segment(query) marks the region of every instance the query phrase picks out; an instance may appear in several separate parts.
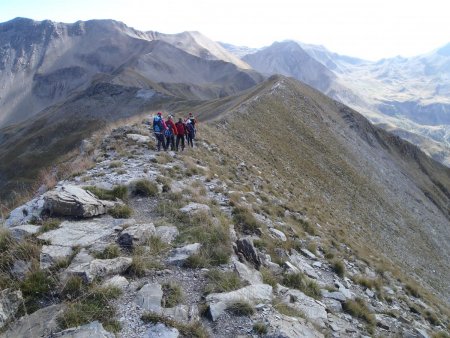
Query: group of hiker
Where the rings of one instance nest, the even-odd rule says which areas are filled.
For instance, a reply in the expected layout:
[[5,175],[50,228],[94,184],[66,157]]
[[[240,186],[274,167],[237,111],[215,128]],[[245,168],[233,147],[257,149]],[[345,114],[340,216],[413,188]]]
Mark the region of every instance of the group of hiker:
[[169,115],[165,121],[162,115],[162,112],[158,112],[156,116],[154,116],[152,125],[157,144],[157,150],[160,151],[162,147],[165,151],[169,150],[178,151],[181,145],[181,151],[183,151],[185,147],[185,137],[188,146],[194,147],[193,140],[195,139],[196,129],[196,120],[191,112],[186,119],[179,118],[175,124],[173,115]]

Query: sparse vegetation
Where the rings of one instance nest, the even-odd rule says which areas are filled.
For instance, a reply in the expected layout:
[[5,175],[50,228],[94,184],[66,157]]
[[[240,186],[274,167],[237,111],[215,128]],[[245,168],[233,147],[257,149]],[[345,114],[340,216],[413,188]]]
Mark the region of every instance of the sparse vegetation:
[[153,197],[157,195],[159,191],[158,192],[158,187],[156,183],[148,180],[146,179],[142,179],[136,181],[132,183],[132,190],[133,194],[137,196],[148,197]]
[[141,320],[147,323],[154,323],[152,324],[162,323],[166,326],[176,328],[180,333],[183,337],[198,338],[206,338],[209,336],[205,329],[202,326],[200,322],[192,322],[187,324],[179,322],[169,318],[156,313],[150,312],[146,312],[141,316]]
[[45,300],[47,301],[52,298],[52,293],[56,284],[55,278],[47,271],[35,269],[27,274],[25,280],[21,283],[20,288],[22,292],[23,296],[25,300],[25,308],[27,312],[31,313],[39,309],[42,305],[42,301],[45,305]]
[[39,233],[44,233],[55,229],[59,227],[61,223],[61,220],[52,218],[51,218],[44,220],[41,225],[41,228],[39,229]]
[[116,168],[121,167],[123,166],[123,162],[119,161],[112,161],[109,166],[109,168]]
[[114,244],[110,244],[101,252],[95,254],[95,258],[100,259],[112,259],[120,256],[121,252],[120,253],[120,248],[118,245]]
[[419,289],[415,284],[409,283],[405,285],[405,291],[410,295],[417,298],[420,298],[420,294]]
[[183,297],[181,288],[178,284],[172,283],[167,283],[162,285],[163,294],[162,301],[162,306],[168,308],[174,307],[174,306],[178,305],[182,301],[182,297]]
[[369,310],[366,303],[365,303],[364,299],[360,298],[356,298],[355,300],[347,300],[347,301],[343,303],[343,308],[346,312],[355,317],[365,320],[368,324],[372,325],[376,325],[376,321],[374,316]]
[[234,207],[233,212],[233,219],[236,225],[236,229],[242,233],[247,234],[254,234],[258,232],[258,228],[261,227],[259,223],[248,209],[241,207]]
[[243,301],[239,301],[228,305],[227,310],[233,314],[239,316],[248,316],[252,315],[255,311],[252,305],[247,302]]
[[83,188],[88,191],[89,191],[102,200],[111,200],[113,201],[117,199],[126,200],[127,198],[128,193],[128,189],[127,187],[123,185],[118,185],[120,186],[116,186],[111,190],[105,189],[94,186],[88,186]]
[[332,261],[332,268],[333,270],[338,276],[343,277],[345,273],[345,266],[342,260],[336,259]]
[[303,312],[298,310],[293,307],[286,304],[278,300],[279,301],[274,302],[273,307],[280,313],[287,316],[294,317],[305,318],[305,316]]
[[117,218],[130,218],[132,213],[132,209],[129,206],[125,205],[115,205],[115,206],[108,211],[108,212],[112,217]]
[[278,282],[279,282],[277,277],[274,275],[272,271],[267,268],[263,267],[261,267],[260,270],[261,276],[262,274],[263,283],[270,285],[271,285],[274,290],[276,289]]
[[267,325],[262,322],[255,322],[253,326],[253,330],[256,334],[260,335],[264,335],[267,334],[268,330]]
[[79,297],[87,292],[87,287],[83,280],[80,276],[70,276],[65,282],[62,288],[61,295],[62,297],[67,299],[72,300],[79,298]]
[[284,275],[282,283],[286,286],[297,289],[303,292],[307,295],[312,297],[316,299],[321,299],[322,297],[318,284],[314,281],[308,278],[301,273],[293,273]]
[[108,327],[110,329],[120,329],[118,322],[114,319],[116,312],[114,308],[109,305],[109,301],[118,297],[121,293],[120,289],[113,287],[94,287],[76,301],[67,305],[61,316],[57,318],[58,325],[62,329],[79,326],[97,320],[103,323],[104,327]]
[[206,286],[205,291],[206,294],[212,293],[216,293],[225,292],[236,290],[244,286],[244,285],[237,273],[233,271],[221,271],[217,269],[213,269],[207,273],[208,283]]

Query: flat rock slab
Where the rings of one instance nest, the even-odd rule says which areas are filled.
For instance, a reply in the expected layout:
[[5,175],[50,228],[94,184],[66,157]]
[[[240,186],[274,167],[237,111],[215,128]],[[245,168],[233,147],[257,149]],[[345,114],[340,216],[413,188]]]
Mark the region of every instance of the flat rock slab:
[[260,272],[252,267],[248,267],[248,266],[234,259],[233,262],[234,263],[234,267],[240,278],[244,280],[253,285],[257,284],[261,284],[263,283],[262,278],[262,276]]
[[109,208],[113,207],[116,204],[113,202],[100,200],[92,193],[74,185],[64,185],[48,192],[43,195],[44,201],[44,209],[51,215],[55,215],[79,217],[85,218],[105,214]]
[[169,264],[178,265],[182,265],[189,257],[199,252],[201,245],[200,243],[193,243],[180,248],[177,248],[173,250],[170,256],[167,260],[168,265]]
[[72,255],[73,251],[71,247],[62,246],[56,245],[45,245],[41,247],[40,260],[40,268],[45,269],[49,268],[53,266],[60,261],[68,258]]
[[272,286],[265,284],[259,284],[257,285],[252,285],[233,291],[226,293],[216,293],[210,294],[206,297],[206,301],[209,305],[209,312],[210,316],[213,321],[217,320],[224,312],[230,304],[241,301],[246,302],[253,304],[264,302],[270,302],[272,299]]
[[17,226],[10,228],[11,234],[14,238],[19,240],[22,239],[27,236],[37,234],[41,227],[42,226],[38,226],[30,224],[25,224]]
[[168,327],[161,323],[152,326],[148,329],[143,337],[144,338],[156,338],[154,337],[163,338],[175,338],[179,337],[179,332],[176,328],[172,328]]
[[57,317],[61,315],[64,308],[62,304],[58,304],[57,305],[53,305],[38,310],[30,315],[26,315],[17,320],[3,335],[2,337],[6,338],[29,337],[47,337],[51,336],[51,333],[56,331],[58,327]]
[[99,219],[95,219],[90,221],[64,221],[58,229],[52,230],[43,234],[38,237],[39,239],[49,241],[52,245],[56,245],[69,247],[73,247],[77,246],[82,247],[87,247],[99,241],[104,238],[109,237],[115,234],[116,230],[120,230],[125,226],[129,224],[133,224],[134,220],[106,218]]
[[315,338],[324,338],[324,335],[315,329],[311,323],[307,323],[304,319],[291,317],[280,314],[270,316],[266,319],[268,324],[269,328],[268,336],[273,337],[287,338],[290,337]]
[[162,309],[161,304],[163,293],[161,285],[158,283],[148,283],[143,286],[137,293],[135,299],[135,303],[142,308],[148,311],[156,312],[157,313],[161,313]]
[[52,335],[51,337],[60,338],[60,337],[69,338],[115,338],[114,334],[107,331],[103,328],[102,324],[97,321],[95,321],[88,324],[78,327],[74,328],[70,328],[61,332]]

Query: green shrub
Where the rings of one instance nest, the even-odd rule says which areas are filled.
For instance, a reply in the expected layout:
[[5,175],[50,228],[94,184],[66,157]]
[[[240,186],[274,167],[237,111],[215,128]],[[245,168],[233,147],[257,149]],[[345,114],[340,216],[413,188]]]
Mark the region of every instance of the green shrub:
[[205,256],[204,254],[199,253],[195,254],[194,254],[187,258],[183,264],[183,267],[188,268],[198,269],[199,268],[204,268],[208,266],[208,260]]
[[158,188],[157,184],[146,179],[142,179],[137,181],[133,182],[132,188],[133,194],[137,196],[148,197],[152,197],[157,195],[159,191],[158,192]]
[[303,312],[296,309],[282,302],[279,301],[274,304],[273,305],[274,309],[278,311],[281,314],[292,317],[305,318],[305,316]]
[[51,218],[44,221],[43,222],[39,230],[39,233],[44,233],[55,229],[59,227],[61,223],[61,220]]
[[227,310],[233,314],[239,316],[248,316],[252,315],[255,311],[252,305],[247,302],[243,301],[237,301],[227,306]]
[[344,311],[355,317],[365,320],[368,324],[373,325],[377,324],[374,316],[369,310],[367,306],[367,305],[363,299],[358,297],[354,300],[347,300],[347,301],[343,303],[343,307]]
[[416,285],[409,283],[410,284],[406,284],[405,287],[406,292],[410,295],[417,298],[420,298],[420,294],[419,289]]
[[181,303],[183,297],[182,292],[180,286],[174,283],[167,283],[162,285],[163,296],[161,301],[163,307],[169,308],[173,307]]
[[316,282],[308,278],[301,273],[292,273],[290,274],[286,274],[283,278],[283,282],[282,280],[283,285],[293,288],[297,289],[303,292],[307,295],[312,297],[316,299],[321,299],[322,295],[321,296],[320,288]]
[[244,286],[244,285],[237,273],[233,271],[221,271],[217,269],[212,269],[207,274],[208,282],[205,288],[205,293],[209,294],[210,293],[215,293],[226,292],[236,290]]
[[117,218],[130,218],[132,213],[132,209],[129,206],[125,205],[115,205],[115,206],[108,211],[108,212],[112,217]]
[[170,246],[159,237],[155,236],[151,236],[147,242],[147,244],[149,248],[151,254],[157,255],[167,251]]
[[255,322],[253,326],[253,330],[256,334],[260,335],[264,335],[267,334],[268,330],[267,325],[262,322]]
[[342,260],[337,260],[337,259],[332,262],[332,268],[333,270],[338,276],[343,277],[345,273],[345,266]]

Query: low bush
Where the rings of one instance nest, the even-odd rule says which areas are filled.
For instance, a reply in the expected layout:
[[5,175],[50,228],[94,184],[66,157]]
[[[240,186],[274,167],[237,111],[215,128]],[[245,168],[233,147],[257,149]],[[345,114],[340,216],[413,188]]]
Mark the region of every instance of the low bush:
[[332,262],[332,268],[333,270],[338,276],[343,277],[345,273],[345,266],[342,260],[339,260],[337,259]]
[[280,301],[278,301],[273,304],[274,309],[278,311],[281,314],[292,317],[305,318],[305,316],[303,312],[296,309]]
[[242,207],[235,207],[233,210],[233,219],[235,223],[236,229],[237,230],[244,234],[250,234],[248,235],[254,234],[259,232],[259,227],[261,226],[258,222],[253,215],[250,210]]
[[420,298],[420,294],[418,286],[415,285],[411,283],[409,283],[405,285],[405,291],[410,295],[417,298]]
[[48,219],[43,221],[39,230],[39,233],[43,233],[56,229],[60,226],[61,222],[61,220],[52,218]]
[[95,258],[100,259],[111,259],[119,257],[121,253],[120,248],[118,245],[114,244],[110,244],[101,252],[95,254]]
[[112,201],[116,200],[116,198],[123,200],[127,199],[128,192],[128,188],[124,185],[120,185],[115,187],[111,190],[101,188],[94,186],[88,186],[83,188],[88,191],[89,191],[102,200],[112,200]]
[[40,270],[34,270],[27,274],[26,278],[22,282],[20,286],[25,302],[24,302],[26,313],[32,313],[38,309],[44,304],[52,300],[53,296],[52,294],[55,289],[56,281],[55,277],[51,276],[48,271]]
[[79,298],[82,295],[86,293],[87,289],[87,287],[83,280],[80,276],[70,276],[65,282],[62,288],[61,295],[61,297],[72,300]]

